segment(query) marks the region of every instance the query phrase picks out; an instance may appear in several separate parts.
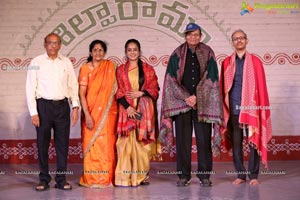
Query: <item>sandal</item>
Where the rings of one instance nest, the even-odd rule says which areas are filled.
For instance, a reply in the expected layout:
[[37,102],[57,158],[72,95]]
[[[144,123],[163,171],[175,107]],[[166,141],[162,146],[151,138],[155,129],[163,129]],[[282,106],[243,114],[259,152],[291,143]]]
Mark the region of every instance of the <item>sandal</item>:
[[191,185],[190,184],[190,179],[182,178],[180,178],[177,182],[177,184],[176,182],[177,187],[182,187]]
[[49,187],[49,185],[45,182],[40,182],[35,188],[36,191],[44,191],[48,189]]
[[213,184],[212,183],[209,179],[202,179],[204,180],[200,180],[200,186],[203,187],[209,187]]
[[140,184],[141,185],[149,185],[150,183],[149,178],[151,177],[147,176]]
[[71,190],[72,188],[71,184],[70,184],[67,182],[63,183],[65,184],[55,184],[55,188],[63,190]]

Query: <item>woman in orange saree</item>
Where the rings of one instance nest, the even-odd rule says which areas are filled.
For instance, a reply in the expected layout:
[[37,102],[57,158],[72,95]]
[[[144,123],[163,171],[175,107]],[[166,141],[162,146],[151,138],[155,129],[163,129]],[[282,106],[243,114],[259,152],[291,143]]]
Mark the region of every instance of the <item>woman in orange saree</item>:
[[116,95],[117,100],[119,104],[119,113],[117,129],[118,139],[116,144],[118,156],[116,171],[115,186],[128,186],[149,185],[149,178],[148,174],[150,169],[150,161],[152,152],[153,144],[155,144],[155,114],[154,103],[158,97],[158,92],[159,88],[154,68],[146,63],[141,61],[139,57],[141,49],[140,44],[136,39],[129,39],[125,45],[125,50],[128,61],[124,64],[118,67],[117,72],[118,89]]
[[82,109],[81,127],[82,139],[83,161],[83,172],[79,184],[82,186],[93,188],[101,188],[113,186],[115,163],[116,122],[117,118],[117,106],[114,95],[117,89],[117,84],[115,74],[116,65],[112,62],[104,59],[105,54],[107,50],[106,44],[100,40],[95,40],[90,45],[90,55],[88,59],[88,62],[81,67],[79,77],[79,93]]

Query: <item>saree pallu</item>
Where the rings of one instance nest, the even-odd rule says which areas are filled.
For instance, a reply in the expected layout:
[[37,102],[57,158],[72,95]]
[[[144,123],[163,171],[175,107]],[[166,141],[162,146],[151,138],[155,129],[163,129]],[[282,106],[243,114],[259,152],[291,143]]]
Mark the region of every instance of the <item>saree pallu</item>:
[[[152,150],[151,147],[155,147],[154,143],[155,139],[154,112],[154,107],[152,99],[149,97],[141,97],[138,103],[136,99],[130,102],[131,105],[143,114],[143,119],[139,121],[127,118],[127,113],[122,106],[120,106],[119,123],[117,132],[119,136],[116,144],[118,156],[118,163],[117,161],[115,184],[118,186],[139,186],[143,180],[147,179],[150,168],[150,159]],[[139,72],[137,67],[127,72],[128,76],[124,79],[128,78],[128,82],[122,85],[127,91],[134,90],[139,90]],[[156,95],[158,94],[158,88],[157,79],[155,79],[157,87],[151,87],[151,90],[147,90],[149,88],[141,88],[146,90],[151,94]],[[119,85],[122,81],[122,77],[117,75]],[[147,85],[148,79],[146,76],[145,85]],[[124,91],[118,93],[126,93],[125,89]],[[155,84],[152,80],[151,84]],[[121,91],[121,88],[117,89]]]
[[83,173],[80,179],[80,185],[93,188],[99,188],[108,187],[113,185],[115,165],[115,148],[116,136],[115,136],[117,117],[117,105],[114,96],[117,86],[115,75],[115,66],[111,61],[103,60],[100,65],[93,70],[89,69],[88,65],[83,65],[80,70],[79,81],[79,86],[87,86],[87,91],[86,98],[89,111],[94,121],[94,127],[91,131],[87,127],[83,116],[81,122],[83,160]]

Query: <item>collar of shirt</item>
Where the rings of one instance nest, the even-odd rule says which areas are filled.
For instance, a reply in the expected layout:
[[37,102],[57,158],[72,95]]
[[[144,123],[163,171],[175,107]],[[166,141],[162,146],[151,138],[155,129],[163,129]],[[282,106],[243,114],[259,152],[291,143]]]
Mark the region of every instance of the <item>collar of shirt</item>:
[[188,49],[193,55],[195,52],[195,50],[189,47]]
[[[54,59],[57,59],[62,60],[63,58],[61,54],[57,54],[59,55]],[[43,55],[48,59],[49,59],[53,60],[48,56],[47,52]]]
[[238,54],[236,54],[236,60],[239,59],[240,60],[244,60],[245,58],[246,53],[244,53],[242,57],[243,58],[239,58]]

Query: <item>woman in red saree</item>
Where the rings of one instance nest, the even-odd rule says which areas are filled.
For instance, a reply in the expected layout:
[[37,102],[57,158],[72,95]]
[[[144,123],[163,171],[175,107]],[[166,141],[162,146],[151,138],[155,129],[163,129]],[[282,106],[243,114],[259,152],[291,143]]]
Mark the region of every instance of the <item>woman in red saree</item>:
[[104,59],[105,54],[107,50],[106,44],[100,40],[95,40],[90,45],[90,55],[88,59],[88,62],[81,67],[79,77],[79,93],[82,109],[81,129],[82,133],[83,166],[83,173],[80,179],[80,185],[83,186],[93,188],[99,188],[108,187],[113,185],[115,165],[115,147],[116,137],[115,133],[116,129],[117,111],[117,106],[114,95],[117,89],[117,84],[115,74],[116,65],[112,62]]
[[149,180],[148,173],[150,169],[151,149],[154,145],[155,137],[155,115],[154,102],[157,101],[159,88],[156,75],[154,69],[146,63],[141,61],[139,57],[141,50],[140,43],[134,39],[129,39],[125,45],[125,51],[128,61],[124,64],[118,67],[117,74],[118,89],[116,95],[119,106],[119,115],[117,129],[118,139],[116,144],[118,156],[115,178],[115,182],[116,186],[128,186],[149,185]]

